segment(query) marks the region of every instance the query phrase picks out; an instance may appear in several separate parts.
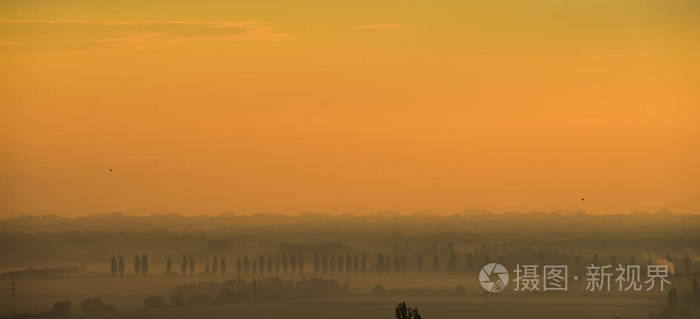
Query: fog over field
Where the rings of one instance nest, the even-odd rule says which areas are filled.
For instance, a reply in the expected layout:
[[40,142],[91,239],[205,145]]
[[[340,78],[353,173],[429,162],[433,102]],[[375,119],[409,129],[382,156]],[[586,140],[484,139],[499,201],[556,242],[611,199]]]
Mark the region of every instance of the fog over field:
[[0,319],[78,318],[113,319],[361,319],[700,319],[700,51],[700,0],[331,0],[147,0],[0,0]]
[[[308,213],[295,216],[265,214],[182,217],[178,215],[131,216],[118,213],[69,218],[54,216],[24,216],[0,221],[0,307],[2,315],[21,314],[25,316],[91,316],[95,312],[108,312],[107,316],[162,318],[222,317],[271,318],[283,315],[293,318],[327,317],[332,318],[392,318],[399,302],[407,302],[407,308],[416,306],[422,318],[558,318],[564,315],[574,318],[659,318],[700,315],[697,286],[692,281],[700,275],[700,216],[666,212],[611,215],[592,215],[584,212],[512,213],[469,212],[456,215],[405,214],[382,212],[368,215],[329,215]],[[642,277],[649,275],[647,265],[665,265],[669,271],[666,290],[619,291],[613,274],[610,290],[588,291],[589,265],[640,265]],[[567,265],[568,291],[516,291],[514,270],[521,265]],[[487,293],[480,284],[479,273],[484,264],[500,263],[511,272],[504,291]],[[11,286],[15,282],[14,307]]]

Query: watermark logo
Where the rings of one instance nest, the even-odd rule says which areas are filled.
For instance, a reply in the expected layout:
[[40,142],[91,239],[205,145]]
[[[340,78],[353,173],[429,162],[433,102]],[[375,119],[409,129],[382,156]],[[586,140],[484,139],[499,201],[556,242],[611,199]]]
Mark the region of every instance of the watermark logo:
[[481,285],[487,292],[491,292],[493,293],[502,291],[505,288],[509,281],[509,274],[507,269],[503,265],[496,263],[490,263],[484,266],[483,266],[479,274],[479,280]]
[[[619,291],[650,291],[658,289],[663,292],[666,286],[671,285],[669,266],[664,264],[658,265],[650,264],[646,266],[646,278],[642,278],[643,268],[639,265],[624,265],[618,264],[616,268],[611,265],[597,265],[591,264],[585,267],[585,292],[611,292],[615,287]],[[514,291],[522,292],[545,291],[560,291],[565,292],[569,291],[569,281],[578,282],[580,277],[575,274],[570,277],[568,265],[525,265],[517,264],[513,271]],[[509,280],[509,272],[504,266],[498,263],[489,263],[480,270],[479,279],[481,286],[488,292],[494,293],[504,290]]]

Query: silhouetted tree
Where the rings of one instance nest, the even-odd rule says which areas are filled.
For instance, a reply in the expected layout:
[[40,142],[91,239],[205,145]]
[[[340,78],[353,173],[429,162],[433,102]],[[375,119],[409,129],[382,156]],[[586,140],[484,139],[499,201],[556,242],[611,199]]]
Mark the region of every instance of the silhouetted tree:
[[169,256],[166,261],[166,274],[170,274],[172,270],[172,260]]
[[189,267],[190,275],[193,276],[194,276],[195,272],[195,265],[193,257],[190,257]]
[[149,268],[149,266],[147,256],[148,255],[144,254],[142,255],[141,270],[141,271],[144,276],[148,274]]
[[319,258],[319,257],[318,253],[315,253],[314,256],[314,273],[318,274],[320,269]]
[[111,260],[111,265],[110,269],[113,276],[116,276],[118,269],[117,263],[117,259],[114,257],[112,257]]
[[243,265],[243,269],[246,274],[249,274],[250,267],[250,263],[247,256],[248,255],[244,256]]
[[136,255],[134,259],[134,272],[138,275],[140,274],[141,270],[140,256],[138,255]]
[[240,275],[242,270],[242,265],[241,261],[239,257],[237,257],[236,262],[236,271],[237,275]]
[[213,259],[212,266],[212,271],[213,275],[217,275],[218,269],[218,257],[215,256]]
[[220,260],[220,273],[224,276],[227,270],[226,259],[223,257],[221,257]]
[[466,267],[467,270],[473,269],[475,260],[475,255],[471,253],[467,253],[465,249]]
[[186,256],[183,256],[181,264],[181,275],[187,275],[188,264],[188,260]]
[[422,319],[421,315],[420,315],[417,307],[413,308],[409,306],[407,306],[405,302],[404,302],[397,304],[397,305],[395,309],[395,318],[398,319]]
[[333,273],[336,271],[336,257],[335,255],[331,255],[330,258],[330,272]]
[[297,264],[296,263],[296,255],[292,254],[291,253],[289,257],[290,263],[290,265],[291,273],[294,274],[296,273]]
[[323,274],[327,273],[328,269],[328,263],[327,256],[324,252],[322,255],[322,259],[321,264],[322,268],[321,269]]
[[453,272],[456,270],[457,262],[457,257],[456,252],[452,243],[451,241],[449,244],[448,242],[448,249],[449,255],[447,271],[449,272]]
[[439,272],[439,260],[438,255],[434,255],[433,262],[433,272]]
[[298,256],[299,273],[302,274],[304,273],[304,258],[302,254],[300,253]]
[[288,268],[288,259],[286,254],[282,256],[283,266],[283,271],[286,275]]
[[119,275],[122,276],[124,275],[125,269],[125,263],[124,258],[123,256],[119,256],[119,262],[118,267]]
[[354,273],[358,273],[359,271],[359,259],[357,255],[354,255],[353,258],[353,271]]

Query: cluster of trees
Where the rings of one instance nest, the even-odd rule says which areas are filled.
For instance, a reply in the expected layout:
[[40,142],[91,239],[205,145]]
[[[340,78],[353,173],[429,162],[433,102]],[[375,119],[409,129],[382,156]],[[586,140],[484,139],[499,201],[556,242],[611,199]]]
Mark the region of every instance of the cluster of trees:
[[[182,261],[181,260],[180,272],[183,276],[188,274],[188,270],[189,271],[189,275],[194,275],[195,267],[194,258],[192,257],[183,256]],[[169,257],[166,261],[166,274],[174,274],[172,267],[173,267],[173,262],[172,258]]]
[[[81,304],[81,308],[84,314],[90,314],[107,313],[111,313],[118,312],[113,305],[103,303],[101,299],[85,299]],[[44,315],[51,317],[67,316],[73,314],[72,306],[70,301],[59,301],[54,303],[51,309],[48,313],[41,314],[36,317],[44,317]],[[21,316],[25,317],[26,315]]]
[[210,275],[210,271],[213,275],[217,275],[219,272],[221,275],[225,275],[227,269],[226,262],[225,258],[223,257],[219,258],[214,256],[211,266],[209,260],[206,261],[204,274]]
[[413,307],[409,306],[404,302],[397,304],[395,308],[395,318],[398,319],[422,319],[422,317],[419,312],[417,307]]
[[[140,256],[137,254],[134,258],[133,268],[135,275],[147,275],[149,271],[149,267],[148,258],[146,254]],[[119,275],[123,276],[125,272],[125,260],[123,256],[119,256],[118,259],[114,255],[111,259],[110,269],[113,276]]]

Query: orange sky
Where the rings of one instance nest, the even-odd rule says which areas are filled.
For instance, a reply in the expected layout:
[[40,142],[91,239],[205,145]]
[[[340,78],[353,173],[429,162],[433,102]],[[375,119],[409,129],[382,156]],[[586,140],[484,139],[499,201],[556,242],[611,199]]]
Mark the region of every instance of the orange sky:
[[0,1],[0,217],[29,213],[53,213],[71,216],[119,211],[136,214],[165,213],[198,214],[274,212],[364,213],[385,210],[453,213],[476,209],[499,211],[540,211],[584,209],[596,213],[668,210],[685,213],[700,213],[700,136],[699,131],[700,55],[700,5],[690,0],[650,1],[380,1],[119,1],[67,1]]

